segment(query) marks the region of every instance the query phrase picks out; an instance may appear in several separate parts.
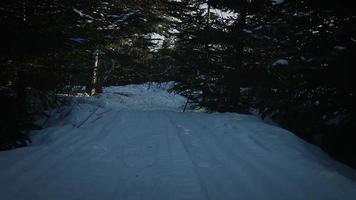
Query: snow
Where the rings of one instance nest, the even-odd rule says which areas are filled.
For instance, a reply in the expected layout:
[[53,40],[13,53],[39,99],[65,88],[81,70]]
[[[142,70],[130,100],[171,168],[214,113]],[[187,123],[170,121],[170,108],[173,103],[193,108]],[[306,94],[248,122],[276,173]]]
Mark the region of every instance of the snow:
[[118,16],[112,15],[110,16],[116,18],[116,21],[115,19],[114,24],[121,24],[126,21],[127,21],[129,17],[134,16],[132,15],[137,14],[137,11],[133,11],[129,12],[125,14],[120,15]]
[[332,160],[317,147],[304,142],[286,130],[264,123],[255,116],[227,113],[215,113],[181,112],[185,99],[178,95],[168,93],[167,89],[172,88],[173,82],[161,84],[153,83],[147,84],[109,87],[104,89],[104,94],[97,97],[75,97],[73,105],[54,112],[45,129],[34,133],[32,146],[4,152],[0,152],[0,192],[2,200],[19,200],[30,199],[43,200],[84,199],[88,200],[115,199],[125,200],[130,199],[190,199],[194,200],[205,199],[274,199],[333,199],[350,200],[356,198],[356,172],[346,166]]
[[284,65],[285,66],[289,64],[289,61],[286,59],[279,59],[273,63],[272,66],[277,66]]
[[166,38],[165,36],[158,33],[151,33],[149,34],[148,35],[148,36],[154,45],[154,47],[151,47],[151,50],[157,50],[162,48],[164,41]]
[[167,92],[167,90],[174,86],[174,82],[169,82],[167,83],[148,83],[140,85],[115,86],[109,87],[104,89],[104,94],[101,95],[99,102],[104,100],[106,105],[113,109],[116,108],[137,109],[140,110],[162,110],[181,111],[187,99],[179,95]]
[[78,14],[79,14],[80,17],[85,17],[90,19],[94,19],[92,16],[85,14],[81,11],[75,8],[73,8],[73,11]]
[[81,44],[86,42],[87,40],[88,39],[80,38],[70,38],[70,40]]
[[181,32],[174,28],[172,28],[168,30],[168,33],[175,34],[177,34]]
[[[210,8],[210,12],[213,13],[218,16],[222,19],[236,19],[238,15],[238,14],[230,10],[226,11],[221,9],[214,8]],[[200,5],[200,9],[204,9],[205,11],[204,15],[205,14],[208,13],[208,7],[209,7],[207,3],[204,3]]]
[[261,25],[256,27],[252,30],[257,30],[255,31],[259,30],[262,30],[263,28],[263,26]]
[[346,50],[346,47],[342,46],[334,46],[334,49],[340,51]]
[[277,5],[284,3],[285,0],[273,0],[273,2]]
[[248,34],[254,33],[252,31],[247,29],[243,29],[242,31],[246,33],[250,33]]
[[183,21],[180,19],[175,17],[164,15],[162,17],[172,22],[182,23],[181,22]]

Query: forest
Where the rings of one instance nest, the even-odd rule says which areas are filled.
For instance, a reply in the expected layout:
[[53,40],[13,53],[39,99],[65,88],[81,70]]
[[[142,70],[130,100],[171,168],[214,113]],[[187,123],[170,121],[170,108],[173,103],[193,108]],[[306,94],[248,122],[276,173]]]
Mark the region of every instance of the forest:
[[32,122],[35,118],[48,116],[47,110],[67,104],[59,95],[70,95],[82,90],[91,96],[100,95],[103,87],[150,82],[175,82],[172,92],[185,96],[192,107],[210,112],[254,114],[275,122],[279,126],[291,131],[307,142],[317,145],[335,159],[356,169],[356,86],[356,22],[355,5],[354,1],[310,0],[153,0],[149,1],[139,0],[1,0],[0,7],[0,105],[2,111],[0,129],[0,151],[26,146],[31,143],[29,132],[42,127]]

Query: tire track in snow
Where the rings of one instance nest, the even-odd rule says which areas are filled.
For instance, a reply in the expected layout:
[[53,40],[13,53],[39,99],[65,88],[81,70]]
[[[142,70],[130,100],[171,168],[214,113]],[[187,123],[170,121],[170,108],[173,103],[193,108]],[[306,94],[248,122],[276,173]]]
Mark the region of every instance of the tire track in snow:
[[174,133],[177,137],[179,141],[182,145],[186,154],[193,166],[194,173],[197,178],[204,193],[205,198],[208,200],[210,199],[208,193],[207,189],[204,182],[203,181],[200,173],[198,173],[198,169],[197,164],[194,160],[191,152],[186,143],[183,139],[181,135],[182,134],[179,125],[177,125],[177,123],[173,121],[172,117],[168,114],[164,115],[166,116],[169,121],[169,122],[175,133]]
[[[200,134],[201,138],[207,137],[207,146],[214,150],[209,154],[215,156],[224,168],[230,180],[238,189],[236,194],[232,193],[229,199],[235,199],[236,195],[243,199],[283,199],[287,198],[281,194],[285,193],[283,189],[280,189],[280,193],[275,193],[271,195],[269,187],[261,187],[259,193],[246,193],[246,191],[252,191],[257,185],[261,184],[261,180],[266,181],[265,186],[275,185],[274,177],[268,177],[268,171],[260,170],[265,167],[256,166],[255,163],[250,161],[247,157],[256,157],[256,151],[249,151],[245,148],[250,145],[254,146],[254,144],[249,142],[247,146],[239,146],[239,148],[234,148],[238,145],[231,137],[227,137],[221,134],[217,135],[215,130],[213,128],[212,124],[205,124],[196,120],[196,125],[199,131],[206,134]],[[244,132],[239,134],[247,134],[245,130],[240,130]],[[248,174],[252,171],[254,171],[254,175]],[[276,184],[283,188],[283,185]],[[243,144],[240,140],[240,145]]]
[[[189,160],[183,147],[174,132],[172,126],[165,115],[160,112],[151,111],[153,112],[139,112],[141,117],[136,118],[127,122],[129,127],[134,127],[126,137],[125,142],[128,145],[124,148],[132,151],[124,155],[124,163],[133,163],[125,168],[125,174],[136,174],[140,177],[125,176],[127,181],[123,183],[121,190],[117,192],[119,199],[186,199],[206,199],[202,194],[201,186],[197,181],[193,171],[193,166]],[[144,148],[151,145],[150,151]]]
[[[172,166],[177,170],[182,171],[182,167],[189,169],[190,178],[186,178],[194,188],[190,189],[198,190],[198,194],[202,194],[195,197],[197,194],[191,194],[191,197],[188,196],[187,199],[209,199],[209,198],[199,175],[196,171],[196,167],[191,157],[190,153],[186,147],[184,142],[180,139],[179,131],[175,123],[166,112],[162,112],[160,117],[160,121],[167,126],[166,136],[167,138],[170,155],[170,161]],[[178,174],[178,178],[182,175],[188,176],[186,174]]]
[[[248,177],[245,172],[253,170],[261,177],[268,179],[265,172],[263,172],[257,167],[243,157],[240,156],[240,153],[235,152],[231,147],[235,146],[230,139],[228,143],[222,139],[221,135],[216,135],[211,128],[207,128],[209,124],[200,123],[197,119],[211,116],[204,114],[200,114],[190,113],[189,118],[186,116],[177,118],[185,128],[188,128],[193,132],[189,135],[185,136],[183,140],[189,143],[188,148],[191,148],[194,153],[198,155],[201,154],[205,155],[205,161],[198,156],[193,156],[196,164],[200,168],[199,173],[202,173],[201,177],[204,177],[204,181],[208,188],[208,191],[211,193],[212,199],[218,199],[220,194],[224,193],[224,199],[234,199],[238,198],[245,199],[255,199],[266,198],[266,194],[270,194],[267,188],[263,194],[250,193],[244,194],[237,191],[252,191],[256,184],[257,183],[250,180],[254,177]],[[210,180],[212,172],[218,174],[215,181]],[[232,188],[224,192],[224,190],[230,186],[234,186],[240,190],[233,192],[235,190]],[[283,199],[283,196],[271,196],[270,199]],[[200,147],[195,147],[194,143],[199,143]],[[273,180],[270,184],[274,184]],[[239,150],[244,149],[240,147]]]
[[[290,169],[294,169],[293,163],[293,159],[285,159],[290,161],[288,162],[276,163],[274,158],[274,163],[270,160],[276,153],[269,152],[269,157],[259,157],[263,160],[257,160],[259,153],[266,154],[263,148],[254,148],[253,146],[259,145],[246,137],[247,144],[241,143],[245,146],[239,146],[239,148],[235,148],[236,144],[230,135],[217,134],[212,123],[205,124],[206,120],[194,120],[199,131],[210,137],[211,144],[208,146],[213,147],[215,146],[219,148],[213,151],[211,155],[221,155],[219,159],[226,167],[226,171],[229,172],[231,178],[234,177],[235,181],[244,177],[242,184],[244,186],[250,182],[249,187],[252,188],[259,187],[261,194],[250,193],[245,195],[250,195],[241,199],[254,199],[258,198],[271,199],[303,199],[307,198],[314,199],[344,199],[344,197],[332,193],[314,193],[313,188],[318,184],[323,191],[331,191],[336,189],[327,184],[320,185],[324,180],[313,180],[301,185],[297,184],[305,182],[301,178],[310,170],[310,175],[312,175],[312,169],[307,169],[307,171],[299,171],[299,175],[291,173]],[[249,135],[253,134],[254,129],[248,126],[239,134]],[[247,187],[241,191],[249,191]],[[208,117],[208,115],[202,115],[202,117]],[[291,193],[296,193],[292,196],[290,196]],[[242,123],[240,127],[245,127]],[[203,139],[204,134],[200,134]],[[239,172],[239,168],[244,171]],[[227,163],[232,165],[228,167]],[[279,191],[274,193],[270,191]],[[283,156],[279,157],[283,159]],[[304,169],[302,165],[300,167]],[[254,174],[251,173],[252,170]],[[215,153],[220,152],[219,154]]]
[[[191,123],[201,119],[198,117],[196,118],[191,116],[196,114],[192,113],[183,113],[178,116],[175,116],[176,120],[176,124],[180,123],[178,124],[182,127],[176,127],[181,129],[180,133],[181,135],[182,141],[186,144],[186,148],[191,152],[191,158],[196,168],[197,173],[201,180],[201,182],[207,192],[209,199],[218,199],[222,198],[222,194],[224,199],[239,199],[239,195],[235,192],[231,195],[231,191],[237,191],[233,188],[235,185],[231,180],[231,176],[227,172],[230,170],[219,161],[219,157],[224,155],[217,155],[216,152],[219,152],[209,140],[209,138],[202,136],[207,133],[200,131],[202,127],[201,127],[193,123]],[[189,129],[191,133],[187,135],[183,129]],[[186,117],[190,115],[190,118]]]
[[123,142],[124,142],[121,161],[123,167],[123,171],[121,171],[120,180],[116,183],[114,194],[117,199],[141,199],[142,193],[146,192],[147,197],[154,195],[153,177],[151,176],[153,168],[154,156],[153,149],[147,151],[148,146],[154,145],[152,137],[155,137],[155,133],[146,127],[150,123],[152,119],[148,116],[146,112],[130,111],[125,124],[121,127],[124,132]]

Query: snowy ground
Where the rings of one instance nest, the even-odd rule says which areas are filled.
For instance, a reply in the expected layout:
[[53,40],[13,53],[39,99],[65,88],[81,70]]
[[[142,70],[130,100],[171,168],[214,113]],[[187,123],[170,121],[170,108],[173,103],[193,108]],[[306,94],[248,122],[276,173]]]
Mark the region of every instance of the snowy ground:
[[126,200],[145,199],[149,200],[190,199],[194,200],[205,199],[215,200],[244,199],[298,199],[303,200],[356,199],[356,173],[351,169],[332,160],[317,148],[304,142],[287,131],[264,123],[255,117],[229,113],[223,114],[215,113],[211,114],[192,112],[181,112],[185,99],[177,95],[170,94],[165,91],[169,84],[159,88],[155,84],[107,88],[102,96],[96,98],[84,97],[78,98],[72,107],[53,113],[53,117],[48,123],[48,127],[34,135],[34,144],[29,147],[4,152],[0,152],[0,200],[108,200],[113,199]]

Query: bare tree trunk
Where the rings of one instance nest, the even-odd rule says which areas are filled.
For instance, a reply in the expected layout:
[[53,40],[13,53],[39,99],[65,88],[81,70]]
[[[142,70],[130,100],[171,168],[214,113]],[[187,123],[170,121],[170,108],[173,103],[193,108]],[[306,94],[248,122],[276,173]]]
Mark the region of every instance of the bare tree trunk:
[[211,11],[210,13],[211,8],[210,1],[208,0],[207,3],[208,4],[207,13],[208,17],[207,15],[208,19],[207,17],[207,26],[210,27],[210,20],[211,16],[210,18],[211,14]]
[[95,58],[93,70],[92,79],[90,94],[91,96],[96,95],[98,91],[97,92],[98,87],[99,77],[99,54],[97,51],[95,54]]

